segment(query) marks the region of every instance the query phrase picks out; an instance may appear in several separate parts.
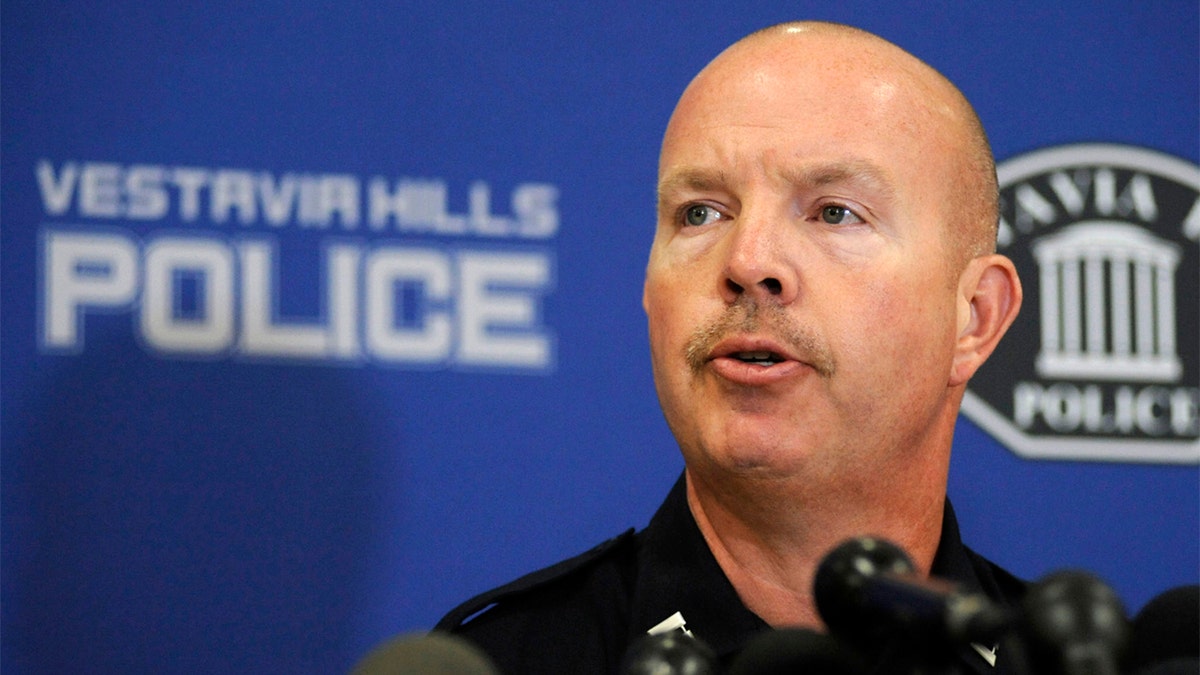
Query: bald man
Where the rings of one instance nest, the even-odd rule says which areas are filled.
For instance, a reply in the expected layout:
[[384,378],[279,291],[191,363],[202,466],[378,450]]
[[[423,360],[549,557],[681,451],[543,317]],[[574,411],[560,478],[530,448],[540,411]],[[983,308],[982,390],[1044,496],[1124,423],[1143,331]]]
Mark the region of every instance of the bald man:
[[[881,38],[843,25],[793,22],[756,32],[722,52],[688,85],[667,127],[660,155],[657,222],[643,288],[655,382],[662,409],[684,457],[685,472],[647,528],[469,601],[442,620],[438,628],[459,632],[488,651],[506,673],[616,672],[629,645],[649,631],[679,626],[710,646],[727,666],[754,635],[771,627],[824,628],[813,599],[813,574],[827,552],[845,539],[870,533],[894,541],[910,554],[920,574],[941,576],[1007,605],[1022,596],[1024,584],[964,546],[945,492],[954,426],[966,384],[997,344],[1019,310],[1022,291],[1012,262],[994,252],[998,191],[992,154],[977,116],[959,91],[932,68]],[[965,672],[1005,672],[1005,658],[989,645],[973,645],[954,653],[956,667]],[[866,656],[885,664],[904,646],[882,644]]]

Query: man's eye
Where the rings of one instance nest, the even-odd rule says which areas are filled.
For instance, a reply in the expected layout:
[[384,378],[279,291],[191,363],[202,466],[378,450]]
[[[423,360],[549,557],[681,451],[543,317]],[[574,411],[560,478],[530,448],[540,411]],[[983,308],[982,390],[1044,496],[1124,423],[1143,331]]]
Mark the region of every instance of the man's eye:
[[858,222],[862,222],[854,212],[844,206],[833,204],[822,207],[820,214],[822,219],[825,223],[837,225]]
[[684,213],[684,217],[685,223],[689,226],[701,226],[709,224],[718,220],[721,216],[720,212],[709,206],[697,204],[687,207]]

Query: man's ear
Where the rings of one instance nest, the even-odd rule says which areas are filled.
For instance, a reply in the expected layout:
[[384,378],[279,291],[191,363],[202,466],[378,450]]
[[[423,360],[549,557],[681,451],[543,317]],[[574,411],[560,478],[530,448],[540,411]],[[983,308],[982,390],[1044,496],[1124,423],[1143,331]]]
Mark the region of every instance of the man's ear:
[[1018,314],[1022,301],[1022,288],[1013,263],[1003,255],[991,254],[972,259],[961,274],[957,291],[957,338],[949,385],[954,386],[965,384],[990,355]]

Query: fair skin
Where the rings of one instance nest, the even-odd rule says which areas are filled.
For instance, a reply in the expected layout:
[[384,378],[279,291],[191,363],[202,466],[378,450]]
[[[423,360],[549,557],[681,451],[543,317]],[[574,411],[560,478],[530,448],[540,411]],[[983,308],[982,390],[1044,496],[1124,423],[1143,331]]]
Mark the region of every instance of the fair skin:
[[656,384],[664,413],[685,457],[689,507],[720,565],[747,606],[772,625],[821,626],[811,594],[812,576],[824,553],[848,537],[871,533],[902,545],[926,574],[938,545],[952,436],[963,388],[1011,323],[1020,305],[1020,286],[1011,262],[998,254],[964,255],[948,232],[975,210],[964,203],[962,156],[974,137],[971,114],[952,87],[916,59],[875,37],[822,25],[805,24],[744,39],[715,60],[688,86],[667,128],[660,160],[658,223],[647,270],[644,295]]

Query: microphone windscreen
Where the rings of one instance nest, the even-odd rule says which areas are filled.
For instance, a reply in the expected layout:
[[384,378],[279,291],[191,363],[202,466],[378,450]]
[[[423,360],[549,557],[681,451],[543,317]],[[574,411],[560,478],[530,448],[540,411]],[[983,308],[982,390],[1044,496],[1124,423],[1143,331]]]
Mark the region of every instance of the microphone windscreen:
[[824,675],[854,675],[865,671],[865,665],[852,650],[835,637],[805,629],[793,628],[766,631],[751,639],[732,664],[728,675],[792,675],[796,673],[820,673]]
[[620,672],[624,675],[716,675],[719,671],[716,657],[713,651],[701,641],[677,630],[665,633],[643,636],[630,647],[623,660]]
[[1117,673],[1121,658],[1128,644],[1130,625],[1122,603],[1114,591],[1096,576],[1079,570],[1062,570],[1048,575],[1030,585],[1022,601],[1022,621],[1018,629],[1034,672],[1061,675],[1105,675]]
[[820,616],[831,632],[870,644],[879,642],[891,634],[895,628],[893,618],[885,608],[875,605],[870,601],[868,587],[873,579],[889,574],[903,577],[914,573],[914,566],[908,555],[896,545],[886,540],[870,537],[858,537],[847,540],[828,552],[819,565],[814,578],[814,599]]
[[1187,585],[1170,589],[1153,598],[1137,613],[1132,623],[1131,635],[1125,662],[1126,670],[1130,672],[1141,672],[1147,668],[1171,662],[1188,662],[1195,664],[1200,657],[1200,585]]
[[446,633],[433,632],[425,635],[403,635],[384,642],[369,653],[353,668],[352,675],[499,675],[499,670],[479,648],[465,640]]

